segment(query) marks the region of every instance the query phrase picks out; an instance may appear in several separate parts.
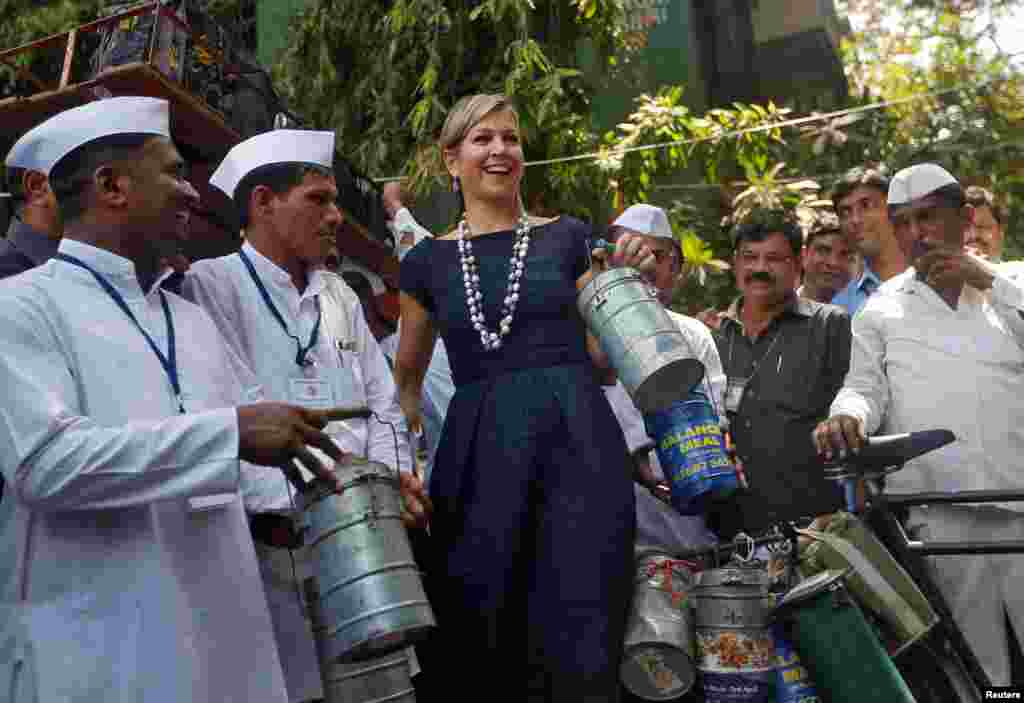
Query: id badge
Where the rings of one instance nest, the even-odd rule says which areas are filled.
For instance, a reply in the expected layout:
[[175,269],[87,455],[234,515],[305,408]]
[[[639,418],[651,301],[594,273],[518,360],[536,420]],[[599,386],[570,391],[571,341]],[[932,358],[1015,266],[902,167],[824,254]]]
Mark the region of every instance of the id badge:
[[729,413],[737,413],[747,384],[750,378],[744,377],[728,377],[725,398],[726,411]]
[[306,408],[320,410],[332,408],[334,404],[333,395],[329,381],[318,378],[289,378],[291,402]]
[[233,503],[238,497],[238,493],[223,493],[209,495],[188,497],[188,502],[189,512],[206,512],[223,508]]

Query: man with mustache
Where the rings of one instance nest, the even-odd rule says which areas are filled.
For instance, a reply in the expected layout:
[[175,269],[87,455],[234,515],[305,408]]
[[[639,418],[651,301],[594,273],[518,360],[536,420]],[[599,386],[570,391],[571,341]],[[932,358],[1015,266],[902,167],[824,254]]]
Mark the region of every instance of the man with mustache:
[[889,186],[888,173],[884,166],[871,167],[856,167],[847,172],[834,186],[831,197],[842,229],[851,245],[863,256],[864,266],[861,275],[855,278],[830,301],[845,308],[852,317],[861,309],[866,301],[882,283],[903,272],[907,266],[904,254],[895,238],[886,208],[886,197]]
[[992,192],[979,186],[969,186],[965,194],[967,202],[973,209],[973,215],[965,236],[965,247],[967,251],[994,263],[1000,263],[1002,259],[1005,232],[1006,210],[996,199]]
[[[882,286],[854,320],[854,345],[850,373],[831,408],[830,419],[816,427],[813,438],[821,454],[829,459],[861,448],[866,436],[946,427],[956,434],[957,442],[908,463],[902,470],[887,477],[887,487],[895,492],[952,492],[989,489],[1020,489],[1021,458],[1024,454],[1024,374],[1024,281],[1018,268],[993,265],[963,251],[963,239],[972,214],[960,183],[940,166],[926,163],[905,168],[893,177],[888,194],[889,211],[897,237],[912,267]],[[1010,685],[1009,634],[1004,623],[1005,611],[1018,635],[1024,633],[1024,562],[1015,555],[932,557],[939,586],[950,603],[953,614],[994,685]],[[979,505],[937,505],[911,508],[907,527],[927,541],[1024,540],[1024,507],[1019,503]]]
[[[334,132],[276,129],[253,137],[233,147],[214,173],[210,182],[233,200],[245,231],[245,243],[237,254],[194,263],[186,276],[184,292],[208,311],[229,345],[253,375],[253,393],[310,407],[368,406],[379,419],[357,419],[329,424],[326,431],[341,450],[400,469],[407,524],[424,519],[427,501],[418,478],[413,477],[405,421],[397,403],[394,382],[384,357],[361,314],[358,298],[338,276],[324,271],[325,260],[334,250],[337,229],[342,220],[333,168]],[[304,580],[312,575],[312,563],[294,521],[296,501],[290,484],[282,477],[243,473],[243,495],[250,522],[291,702],[320,699],[323,694],[312,634],[299,596]]]
[[712,509],[708,524],[725,539],[742,530],[752,534],[763,531],[777,522],[832,513],[843,505],[842,489],[824,479],[815,449],[806,436],[825,415],[848,369],[851,338],[849,316],[841,308],[796,297],[795,289],[800,269],[799,259],[803,238],[799,227],[787,212],[761,210],[737,226],[734,235],[734,270],[741,297],[729,308],[714,336],[727,378],[725,405],[732,436],[749,488]]
[[823,213],[810,228],[804,243],[802,256],[803,272],[802,286],[797,291],[797,296],[822,303],[830,303],[834,296],[850,282],[852,276],[854,254],[845,234],[841,231],[837,217],[831,213]]

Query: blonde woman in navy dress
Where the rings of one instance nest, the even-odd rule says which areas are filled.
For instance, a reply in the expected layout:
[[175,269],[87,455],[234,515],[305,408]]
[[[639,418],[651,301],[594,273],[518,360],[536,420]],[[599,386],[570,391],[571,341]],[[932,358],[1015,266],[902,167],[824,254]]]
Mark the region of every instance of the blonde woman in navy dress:
[[438,333],[447,348],[457,390],[448,411],[429,487],[435,510],[431,525],[435,559],[430,568],[443,643],[435,645],[444,682],[457,689],[460,681],[490,681],[516,701],[617,701],[618,671],[632,581],[635,510],[626,442],[597,380],[608,361],[587,333],[575,307],[576,292],[603,267],[628,265],[646,272],[654,268],[654,257],[639,238],[622,238],[612,258],[590,249],[591,227],[568,216],[545,220],[525,215],[519,191],[524,165],[517,112],[506,97],[479,94],[463,99],[450,111],[440,140],[446,166],[464,201],[464,214],[455,232],[419,243],[401,262],[401,336],[396,371],[401,403],[412,428],[420,425],[421,384]]

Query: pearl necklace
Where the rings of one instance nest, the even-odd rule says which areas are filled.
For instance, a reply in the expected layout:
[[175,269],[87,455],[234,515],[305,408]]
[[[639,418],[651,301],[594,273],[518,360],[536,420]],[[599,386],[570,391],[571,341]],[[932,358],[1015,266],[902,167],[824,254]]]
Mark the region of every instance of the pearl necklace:
[[520,282],[524,272],[524,264],[530,240],[530,226],[527,216],[523,213],[516,231],[516,237],[510,262],[510,270],[506,295],[498,332],[491,331],[486,327],[483,312],[483,303],[477,264],[473,252],[471,240],[466,235],[471,233],[469,225],[465,217],[460,221],[457,232],[457,241],[463,274],[469,316],[474,328],[480,335],[482,344],[487,351],[498,350],[502,345],[502,338],[509,333],[519,298]]

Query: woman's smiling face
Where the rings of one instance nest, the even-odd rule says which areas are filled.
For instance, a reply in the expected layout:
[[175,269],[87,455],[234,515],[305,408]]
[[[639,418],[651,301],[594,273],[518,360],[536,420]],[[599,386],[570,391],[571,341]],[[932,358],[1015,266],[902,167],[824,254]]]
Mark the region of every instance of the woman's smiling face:
[[499,199],[518,193],[523,172],[524,160],[518,124],[515,114],[509,110],[500,110],[487,115],[471,128],[458,146],[446,153],[446,160],[450,174],[458,177],[464,194],[467,198],[488,200]]

